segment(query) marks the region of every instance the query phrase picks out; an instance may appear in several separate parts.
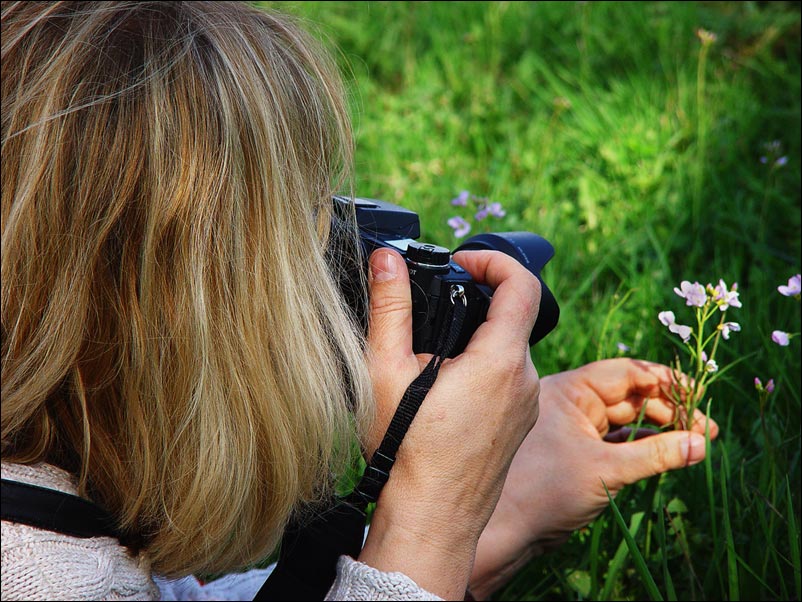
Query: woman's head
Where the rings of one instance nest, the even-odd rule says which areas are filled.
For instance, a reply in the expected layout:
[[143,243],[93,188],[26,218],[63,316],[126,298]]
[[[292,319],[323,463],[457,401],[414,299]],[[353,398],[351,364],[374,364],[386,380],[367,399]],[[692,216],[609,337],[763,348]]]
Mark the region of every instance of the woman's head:
[[254,561],[272,548],[289,513],[298,502],[314,500],[333,465],[333,451],[347,449],[354,418],[359,429],[366,424],[369,393],[359,341],[325,259],[332,192],[347,180],[352,147],[344,98],[335,69],[313,42],[285,19],[235,2],[2,2],[2,440],[4,460],[58,462],[75,470],[95,498],[117,514],[125,528],[145,532],[155,568],[169,574],[223,569]]

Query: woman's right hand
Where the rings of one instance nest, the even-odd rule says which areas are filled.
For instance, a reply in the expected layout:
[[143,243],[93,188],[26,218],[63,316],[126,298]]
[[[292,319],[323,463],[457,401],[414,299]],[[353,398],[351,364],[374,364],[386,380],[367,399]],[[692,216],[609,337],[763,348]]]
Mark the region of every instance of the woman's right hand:
[[[478,281],[495,289],[486,320],[480,325],[462,355],[443,361],[437,380],[421,406],[400,447],[392,473],[379,499],[367,540],[359,560],[381,571],[401,571],[422,587],[447,599],[462,599],[471,571],[477,542],[496,505],[512,458],[538,417],[539,380],[529,352],[528,339],[537,315],[541,289],[538,280],[514,259],[496,251],[473,251],[456,254],[454,259]],[[377,405],[377,418],[368,443],[369,454],[378,446],[407,387],[419,374],[431,356],[412,352],[412,312],[408,271],[400,254],[388,249],[379,249],[370,257],[370,316],[368,340],[368,359]]]

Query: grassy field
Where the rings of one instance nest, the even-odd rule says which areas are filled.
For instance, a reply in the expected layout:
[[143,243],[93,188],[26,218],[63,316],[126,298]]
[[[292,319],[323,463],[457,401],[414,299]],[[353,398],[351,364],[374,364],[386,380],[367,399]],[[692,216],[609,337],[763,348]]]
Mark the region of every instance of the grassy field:
[[[800,4],[773,2],[273,2],[262,3],[299,16],[335,49],[348,81],[357,133],[357,194],[399,203],[421,214],[422,239],[454,248],[459,242],[446,220],[458,214],[472,222],[473,232],[528,229],[552,241],[557,253],[541,274],[562,306],[559,327],[532,350],[541,375],[623,354],[669,363],[679,341],[658,322],[657,312],[668,309],[683,317],[684,303],[672,290],[682,281],[738,283],[742,306],[727,316],[743,327],[718,349],[719,366],[740,361],[709,389],[710,410],[723,429],[705,463],[628,488],[616,500],[619,522],[612,507],[558,550],[532,561],[496,599],[561,599],[800,600],[800,337],[781,347],[770,340],[772,330],[800,333],[800,300],[776,292],[800,267]],[[449,203],[463,190],[501,204],[507,215],[476,222],[471,211]],[[775,391],[760,401],[753,378],[774,379]]]

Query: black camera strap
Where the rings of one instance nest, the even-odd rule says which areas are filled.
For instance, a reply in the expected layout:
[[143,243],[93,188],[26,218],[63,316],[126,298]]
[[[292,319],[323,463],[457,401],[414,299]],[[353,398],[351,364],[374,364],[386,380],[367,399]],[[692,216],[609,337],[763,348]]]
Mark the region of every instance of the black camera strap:
[[331,506],[311,519],[291,522],[282,539],[279,559],[276,567],[253,600],[322,600],[330,589],[336,576],[336,565],[341,554],[357,558],[362,547],[368,503],[377,501],[384,485],[387,481],[401,443],[417,412],[436,379],[443,361],[450,353],[459,336],[466,313],[466,301],[462,287],[455,285],[451,292],[451,305],[439,336],[437,350],[422,372],[409,386],[403,396],[379,447],[373,455],[360,481],[351,494],[343,499],[333,500]]
[[382,488],[389,478],[390,471],[395,461],[398,449],[422,403],[435,381],[443,361],[449,354],[458,338],[466,312],[466,298],[458,291],[452,294],[452,304],[449,310],[450,317],[444,321],[436,352],[418,377],[409,385],[402,398],[382,441],[364,472],[362,479],[348,499],[354,504],[375,502],[378,498]]
[[19,523],[80,538],[105,537],[114,537],[125,543],[126,539],[116,528],[112,517],[99,506],[81,497],[52,489],[7,479],[1,479],[2,520]]

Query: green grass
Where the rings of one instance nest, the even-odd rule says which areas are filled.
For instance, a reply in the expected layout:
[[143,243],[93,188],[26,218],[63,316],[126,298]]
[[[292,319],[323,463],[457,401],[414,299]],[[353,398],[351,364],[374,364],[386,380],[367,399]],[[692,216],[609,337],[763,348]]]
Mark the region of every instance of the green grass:
[[[422,239],[454,248],[458,243],[445,221],[456,212],[449,202],[463,189],[502,203],[508,216],[479,223],[493,230],[530,230],[551,240],[557,253],[541,274],[562,306],[557,329],[534,348],[535,362],[542,375],[618,354],[618,341],[631,347],[629,355],[670,363],[675,347],[655,316],[666,308],[682,313],[681,301],[671,290],[682,280],[738,282],[743,307],[730,314],[743,328],[719,349],[719,365],[750,355],[712,386],[710,411],[723,429],[703,464],[631,486],[616,498],[616,504],[557,551],[535,559],[496,597],[500,599],[645,599],[659,595],[668,600],[800,599],[800,337],[781,349],[769,339],[772,329],[800,332],[800,302],[777,294],[776,287],[800,271],[800,13],[798,3],[396,2],[270,2],[265,4],[296,15],[335,48],[348,81],[357,135],[357,194],[399,203],[421,214]],[[778,139],[789,162],[780,168],[761,163],[765,143]],[[755,375],[778,386],[761,407],[753,383]],[[716,34],[717,41],[705,48],[696,34],[698,27]]]

